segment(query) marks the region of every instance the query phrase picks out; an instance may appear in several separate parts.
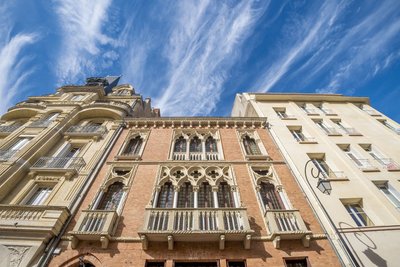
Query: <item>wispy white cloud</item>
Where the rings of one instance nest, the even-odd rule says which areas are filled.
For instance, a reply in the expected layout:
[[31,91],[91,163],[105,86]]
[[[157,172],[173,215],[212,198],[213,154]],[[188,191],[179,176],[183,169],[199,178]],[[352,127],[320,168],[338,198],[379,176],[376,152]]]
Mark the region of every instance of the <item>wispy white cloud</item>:
[[1,101],[0,110],[0,114],[3,114],[12,103],[17,94],[21,94],[24,90],[22,86],[27,77],[33,73],[33,69],[27,69],[26,64],[32,57],[22,54],[22,50],[26,47],[36,42],[40,35],[36,33],[19,33],[12,36],[11,31],[13,24],[11,19],[8,15],[9,7],[5,5],[0,5],[0,15],[1,16],[0,23],[0,73],[2,76],[0,80],[0,97]]
[[[54,6],[62,31],[60,35],[62,38],[61,48],[58,56],[57,71],[58,82],[62,84],[70,82],[74,82],[89,75],[94,75],[103,67],[110,66],[112,62],[118,59],[118,54],[111,49],[118,44],[115,40],[105,33],[104,28],[109,19],[108,15],[112,0],[98,0],[94,1],[86,0],[55,0]],[[96,61],[99,56],[102,62],[101,65]],[[102,53],[108,51],[103,55]]]
[[159,72],[157,79],[162,79],[165,86],[153,99],[156,106],[161,108],[163,115],[206,115],[211,113],[216,107],[223,91],[223,86],[228,78],[228,73],[240,56],[243,43],[252,32],[255,24],[268,7],[268,3],[264,2],[262,7],[257,6],[257,1],[244,1],[234,5],[228,2],[202,1],[180,1],[175,3],[169,10],[174,14],[164,14],[173,19],[165,23],[166,31],[164,35],[157,37],[156,42],[147,34],[143,36],[136,36],[136,42],[144,42],[143,46],[133,45],[130,49],[130,57],[126,66],[136,71],[135,78],[143,77],[144,64],[148,64],[148,56],[155,49],[162,49],[166,67],[164,73]]
[[[273,89],[277,89],[278,83],[282,84],[289,79],[297,81],[297,86],[309,87],[307,83],[314,82],[319,79],[320,88],[315,91],[334,93],[348,85],[358,86],[395,62],[396,55],[391,48],[393,41],[400,33],[400,21],[396,11],[400,7],[397,1],[387,1],[379,3],[377,7],[367,8],[357,14],[352,13],[350,22],[348,6],[350,2],[344,1],[339,2],[329,1],[322,4],[316,12],[309,12],[302,23],[296,24],[294,32],[302,32],[303,29],[307,29],[304,34],[287,36],[283,42],[288,45],[283,46],[280,55],[272,63],[268,64],[261,77],[255,84],[253,88],[259,91],[265,92]],[[346,88],[346,93],[353,93],[353,89]],[[305,88],[293,88],[301,91]]]

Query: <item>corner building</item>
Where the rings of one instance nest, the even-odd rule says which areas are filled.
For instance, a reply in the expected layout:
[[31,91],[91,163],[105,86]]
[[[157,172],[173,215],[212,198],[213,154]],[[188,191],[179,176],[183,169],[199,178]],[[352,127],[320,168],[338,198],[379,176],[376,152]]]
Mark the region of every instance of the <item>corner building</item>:
[[[323,94],[243,93],[236,96],[231,116],[241,116],[268,117],[269,132],[281,151],[327,232],[343,262],[347,266],[399,266],[400,258],[399,250],[400,230],[400,164],[400,125],[373,108],[367,97],[351,97],[334,94]],[[317,189],[317,179],[313,179],[312,173],[318,173],[322,181],[330,183],[332,189],[330,194],[324,194]]]
[[62,234],[60,243],[51,252],[50,266],[79,266],[196,267],[321,266],[340,266],[340,262],[302,193],[296,181],[269,133],[264,118],[130,118],[124,120],[125,127],[120,131],[112,148],[67,228]]
[[103,78],[88,78],[85,85],[71,85],[58,88],[56,93],[48,95],[31,97],[11,108],[0,118],[0,257],[2,266],[42,266],[50,250],[59,242],[59,238],[72,218],[91,184],[101,163],[115,142],[115,138],[122,129],[124,117],[151,117],[160,115],[158,110],[152,110],[150,100],[143,100],[141,96],[136,94],[130,85],[117,85],[119,77],[107,77]]

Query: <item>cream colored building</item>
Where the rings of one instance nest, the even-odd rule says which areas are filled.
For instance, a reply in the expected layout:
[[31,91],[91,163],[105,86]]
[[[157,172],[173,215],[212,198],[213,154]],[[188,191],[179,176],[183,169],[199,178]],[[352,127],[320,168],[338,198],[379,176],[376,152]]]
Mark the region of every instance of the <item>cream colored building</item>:
[[59,241],[57,237],[63,233],[65,226],[76,212],[82,198],[85,194],[125,124],[124,117],[159,117],[159,111],[151,108],[150,99],[143,100],[130,85],[117,85],[119,77],[107,77],[103,78],[88,78],[86,84],[81,86],[62,86],[55,94],[33,97],[12,107],[1,117],[0,124],[0,256],[2,266],[36,266],[43,260],[43,252]]
[[[399,266],[400,258],[400,186],[400,125],[369,105],[369,99],[364,97],[350,97],[334,94],[272,94],[243,93],[236,96],[231,116],[256,117],[266,117],[270,133],[283,154],[298,182],[319,218],[345,265],[350,266]],[[317,179],[312,178],[314,174],[330,182],[332,189],[331,194],[324,194],[317,189]]]

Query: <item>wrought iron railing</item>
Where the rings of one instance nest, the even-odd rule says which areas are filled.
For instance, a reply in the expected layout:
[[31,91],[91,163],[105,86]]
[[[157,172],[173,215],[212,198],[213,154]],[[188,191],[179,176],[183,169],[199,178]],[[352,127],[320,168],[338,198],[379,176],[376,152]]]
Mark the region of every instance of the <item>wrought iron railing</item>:
[[77,171],[86,164],[82,157],[42,157],[31,167],[33,168],[48,169],[73,169]]
[[98,134],[103,135],[107,130],[105,126],[101,125],[84,125],[86,126],[74,125],[76,126],[72,126],[65,132],[68,134]]
[[359,168],[362,170],[372,170],[377,169],[376,167],[372,165],[368,159],[352,159],[353,161],[357,166]]
[[400,170],[400,165],[391,158],[377,158],[376,161],[377,161],[386,169],[390,171],[395,170]]
[[0,125],[0,132],[3,133],[11,133],[16,130],[22,125],[19,124],[14,124],[10,125]]
[[38,120],[31,123],[31,124],[26,127],[45,127],[49,126],[52,122],[51,120]]
[[344,127],[346,128],[343,128],[343,129],[347,134],[352,135],[360,135],[360,131],[359,133],[355,128]]

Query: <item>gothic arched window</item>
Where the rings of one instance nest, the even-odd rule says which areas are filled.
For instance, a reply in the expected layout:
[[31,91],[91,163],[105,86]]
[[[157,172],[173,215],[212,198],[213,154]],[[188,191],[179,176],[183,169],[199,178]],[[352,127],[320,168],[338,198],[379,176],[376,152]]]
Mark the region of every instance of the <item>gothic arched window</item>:
[[174,148],[174,152],[186,152],[186,141],[183,136],[181,136],[177,139],[176,139]]
[[233,196],[232,194],[230,185],[225,182],[221,182],[218,187],[218,194],[217,192],[218,200],[218,206],[221,208],[227,208],[234,207]]
[[178,195],[178,199],[177,208],[190,208],[194,207],[194,199],[193,188],[190,182],[185,182],[185,183],[181,185]]
[[211,136],[206,139],[205,148],[206,148],[206,152],[215,152],[219,151],[217,149],[217,145],[216,140],[212,137]]
[[124,150],[123,154],[134,155],[138,155],[140,151],[141,147],[143,143],[143,139],[139,136],[136,137],[129,140],[128,144]]
[[105,192],[97,208],[99,210],[113,210],[117,209],[121,200],[123,194],[123,190],[124,184],[121,182],[116,182],[111,185],[108,188],[107,192]]
[[174,193],[173,186],[171,182],[166,182],[161,188],[158,199],[157,203],[157,207],[160,208],[172,208],[173,204],[173,197]]
[[243,143],[245,151],[247,155],[261,155],[261,152],[256,142],[253,138],[250,138],[247,134],[243,139]]
[[207,182],[203,182],[200,186],[198,196],[198,207],[201,208],[212,208],[214,207],[213,194],[212,189],[209,183]]
[[281,199],[277,191],[276,190],[274,185],[268,182],[261,182],[260,187],[260,192],[264,207],[268,207],[270,209],[285,209]]
[[196,136],[192,139],[191,138],[190,145],[190,152],[202,152],[202,144],[200,139]]

